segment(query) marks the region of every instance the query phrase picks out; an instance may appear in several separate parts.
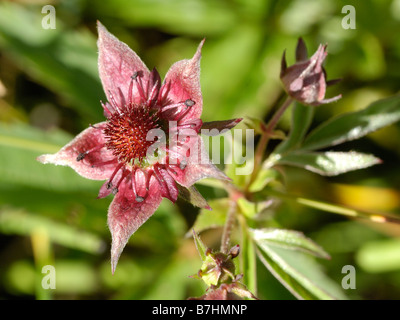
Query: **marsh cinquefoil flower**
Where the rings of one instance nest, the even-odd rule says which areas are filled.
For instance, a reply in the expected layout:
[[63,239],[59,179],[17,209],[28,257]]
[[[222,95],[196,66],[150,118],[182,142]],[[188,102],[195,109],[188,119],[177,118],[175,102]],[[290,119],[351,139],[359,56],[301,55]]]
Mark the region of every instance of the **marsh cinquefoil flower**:
[[297,45],[296,52],[296,63],[289,67],[287,67],[285,51],[282,58],[280,78],[288,95],[303,104],[308,105],[316,106],[333,102],[341,99],[341,94],[332,98],[325,99],[326,87],[336,83],[340,80],[334,80],[326,81],[326,73],[322,65],[327,55],[326,46],[320,45],[318,49],[311,58],[307,59],[307,49],[303,40],[300,38]]
[[[102,198],[111,194],[115,195],[108,211],[108,223],[112,236],[111,259],[112,272],[114,272],[121,253],[130,237],[157,209],[163,197],[175,202],[179,194],[199,207],[209,208],[207,203],[193,185],[198,180],[209,177],[221,179],[229,179],[225,174],[212,164],[205,149],[201,138],[198,134],[203,124],[200,118],[202,111],[202,96],[200,86],[200,64],[201,50],[204,40],[200,44],[192,59],[179,61],[172,65],[162,83],[158,73],[154,68],[151,72],[133,50],[107,31],[102,24],[98,22],[99,73],[108,102],[102,104],[107,121],[90,126],[55,154],[37,157],[40,162],[69,166],[86,179],[106,180],[100,189],[98,197]],[[241,119],[235,119],[231,121],[211,122],[212,126],[220,129],[234,127]]]

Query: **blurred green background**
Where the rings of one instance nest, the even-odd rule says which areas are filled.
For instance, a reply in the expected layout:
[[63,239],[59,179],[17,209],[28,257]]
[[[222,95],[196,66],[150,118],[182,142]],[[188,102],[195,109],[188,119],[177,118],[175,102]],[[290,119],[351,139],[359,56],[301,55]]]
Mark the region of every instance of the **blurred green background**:
[[[311,54],[322,43],[328,43],[329,55],[325,64],[329,79],[343,77],[343,82],[328,90],[327,98],[342,93],[344,97],[337,103],[317,108],[314,126],[334,115],[366,107],[371,101],[398,93],[400,80],[400,0],[304,0],[284,1],[262,0],[115,0],[98,1],[90,0],[40,1],[21,0],[0,2],[0,299],[182,299],[203,294],[205,289],[200,281],[187,277],[200,269],[201,263],[191,238],[184,238],[199,210],[183,202],[173,205],[165,199],[155,214],[131,239],[120,259],[115,275],[111,275],[109,254],[110,236],[106,223],[106,212],[111,199],[95,199],[102,182],[83,179],[68,168],[40,164],[35,159],[39,154],[55,152],[75,135],[92,124],[104,120],[99,100],[105,100],[97,71],[96,20],[100,20],[109,30],[138,53],[150,69],[156,66],[162,76],[174,61],[192,57],[198,44],[204,37],[201,78],[204,102],[203,120],[208,121],[247,116],[268,118],[268,112],[282,99],[283,91],[279,81],[280,58],[286,48],[289,65],[294,62],[294,51],[298,36],[303,37]],[[382,225],[349,219],[283,202],[275,217],[286,228],[301,231],[321,245],[333,258],[329,261],[320,261],[324,271],[339,285],[343,277],[342,266],[350,264],[356,267],[356,289],[344,292],[351,299],[400,299],[400,226]],[[298,169],[286,168],[288,188],[291,192],[373,211],[400,214],[400,126],[396,124],[374,133],[363,139],[340,146],[340,150],[354,150],[374,154],[384,160],[382,165],[327,179]],[[261,265],[258,271],[258,294],[261,299],[294,299]],[[56,269],[56,290],[42,290],[42,265],[54,265]],[[42,6],[52,4],[56,11],[56,29],[42,29]],[[356,30],[342,29],[343,5],[353,5],[356,10]],[[202,238],[209,247],[219,248],[220,230],[203,233]],[[200,185],[200,190],[208,200],[224,195],[220,190]],[[280,124],[282,131],[289,128],[290,116],[289,112]]]

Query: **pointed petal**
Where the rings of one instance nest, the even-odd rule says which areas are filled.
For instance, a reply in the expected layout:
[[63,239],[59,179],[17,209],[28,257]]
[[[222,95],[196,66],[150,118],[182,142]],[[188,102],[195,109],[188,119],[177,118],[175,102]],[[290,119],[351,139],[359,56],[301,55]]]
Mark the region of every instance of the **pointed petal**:
[[[342,81],[343,79],[341,78],[337,78],[339,79],[334,79],[326,81],[326,85],[329,86],[335,85],[336,84]],[[325,77],[326,79],[326,76]]]
[[319,104],[326,104],[330,103],[335,102],[342,98],[342,95],[340,94],[334,97],[325,99],[318,101]]
[[159,190],[159,184],[153,176],[150,182],[148,195],[147,195],[142,202],[137,202],[131,188],[131,182],[130,178],[126,179],[119,187],[119,191],[114,198],[109,208],[108,215],[108,225],[112,235],[111,260],[112,273],[114,273],[120,256],[126,244],[133,233],[153,214],[160,204],[162,199]]
[[296,49],[296,62],[305,61],[308,59],[308,54],[306,46],[302,38],[300,37],[298,40],[297,46]]
[[[39,156],[37,160],[45,164],[49,163],[57,165],[69,166],[82,176],[89,179],[96,180],[104,180],[110,177],[113,172],[117,162],[117,160],[109,150],[104,147],[100,147],[105,143],[103,132],[106,122],[102,122],[86,129],[77,136],[69,143],[63,147],[60,151],[55,154],[47,154]],[[86,151],[95,149],[93,151],[84,156],[82,160],[78,161],[77,158]]]
[[194,140],[191,141],[190,154],[187,159],[186,166],[180,170],[175,171],[177,174],[173,176],[176,181],[180,184],[186,187],[189,187],[199,180],[206,178],[214,178],[224,180],[231,180],[227,176],[210,161],[209,156],[204,146],[203,139],[199,136],[190,137]]
[[[97,42],[99,51],[98,65],[100,78],[106,95],[109,99],[109,94],[110,92],[118,104],[118,105],[122,105],[126,103],[129,96],[129,90],[132,76],[136,73],[141,77],[143,83],[147,83],[150,72],[139,56],[124,43],[120,41],[113,35],[99,22],[97,22],[99,37]],[[133,102],[139,103],[140,99],[140,95],[135,84],[132,88],[132,94]]]
[[314,54],[310,59],[313,65],[315,62],[313,74],[314,73],[318,73],[323,72],[323,68],[322,65],[327,55],[327,51],[326,50],[327,46],[326,45],[322,45],[320,44],[317,50]]
[[285,73],[287,68],[286,55],[286,50],[284,50],[281,60],[281,66],[280,75],[281,79],[283,77]]
[[[230,129],[234,127],[244,119],[240,118],[235,118],[235,119],[216,121],[207,122],[203,123],[201,128],[202,132],[201,133],[208,136],[215,136],[225,132],[225,131]],[[204,131],[202,130],[205,129]],[[225,130],[224,132],[222,131]]]
[[195,103],[188,112],[182,119],[183,122],[191,119],[200,118],[202,111],[202,103],[203,105],[200,83],[200,67],[201,49],[205,40],[204,38],[199,45],[197,50],[192,59],[188,60],[187,59],[179,61],[172,65],[166,75],[164,82],[165,84],[170,86],[168,94],[168,98],[174,103],[184,102],[188,99],[193,100]]

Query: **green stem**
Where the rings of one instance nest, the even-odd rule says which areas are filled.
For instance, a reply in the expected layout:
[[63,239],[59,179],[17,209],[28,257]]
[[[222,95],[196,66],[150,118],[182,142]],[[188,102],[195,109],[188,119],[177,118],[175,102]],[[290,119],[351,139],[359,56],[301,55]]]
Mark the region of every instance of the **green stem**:
[[293,100],[289,95],[279,109],[275,113],[271,119],[268,123],[263,131],[263,133],[257,147],[254,158],[254,168],[247,186],[246,189],[247,190],[256,178],[261,167],[262,160],[270,138],[274,130],[280,119],[284,113],[288,108],[293,101]]
[[243,274],[243,280],[247,287],[250,292],[257,296],[257,280],[256,257],[256,250],[255,245],[253,241],[248,232],[248,227],[245,219],[243,215],[239,215],[239,223],[241,227],[241,257],[240,261],[241,261],[240,269]]

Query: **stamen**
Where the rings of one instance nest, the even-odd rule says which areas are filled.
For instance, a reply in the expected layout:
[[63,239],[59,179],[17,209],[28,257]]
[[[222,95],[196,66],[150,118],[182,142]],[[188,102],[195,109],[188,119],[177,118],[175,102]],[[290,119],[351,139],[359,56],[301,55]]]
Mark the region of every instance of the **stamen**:
[[121,167],[125,165],[122,163],[120,163],[115,169],[110,178],[109,179],[109,180],[106,186],[107,189],[111,189],[113,186],[112,180],[113,180],[117,173],[121,168]]
[[121,112],[117,103],[114,97],[111,92],[110,90],[109,92],[109,100],[111,103],[111,105],[114,109],[115,110],[121,115]]
[[[183,102],[172,104],[167,105],[162,108],[161,111],[162,112],[175,108],[177,109],[176,111],[174,120],[179,121],[184,117],[193,105],[195,105],[195,101],[191,99],[188,99]],[[183,108],[179,111],[178,111],[181,106]]]
[[178,176],[178,172],[174,170],[174,166],[176,165],[169,165],[168,168],[168,172],[169,172],[175,175],[176,176]]
[[160,172],[157,166],[154,166],[154,173],[156,178],[159,182],[159,183],[164,185],[165,183],[165,181]]
[[78,162],[84,159],[86,155],[86,153],[81,153],[77,156],[76,161]]
[[150,180],[153,174],[154,174],[153,170],[150,170],[145,172],[146,182],[146,191],[149,191],[150,185]]
[[[135,171],[132,172],[132,190],[135,197],[136,202],[143,202],[145,198],[147,195],[148,188],[147,187],[147,179],[146,182],[146,194],[142,196],[139,196],[138,193],[136,186],[136,171],[140,169],[136,168],[135,167]],[[146,178],[147,178],[147,176],[144,171],[140,171],[143,173],[144,173]]]
[[[165,149],[168,153],[168,157],[170,161],[172,157],[174,154],[174,158],[180,162],[178,163],[182,163],[183,162],[186,168],[187,162],[186,158],[188,158],[180,152],[182,150],[176,150],[177,148],[172,149],[166,148]],[[186,152],[186,148],[184,151]],[[180,149],[182,149],[182,148],[178,148]]]
[[[107,107],[110,106],[110,107],[112,106],[108,103],[104,103],[102,102],[104,101],[100,101],[101,104],[104,110],[108,115],[112,115],[113,112]],[[108,106],[106,105],[108,104]]]
[[141,80],[142,72],[140,71],[136,71],[131,77],[131,79],[135,81],[136,87],[143,102],[147,100],[146,97],[146,95],[144,91],[143,84]]
[[179,103],[167,105],[161,109],[161,113],[162,112],[175,108],[178,108],[184,104],[184,102],[179,102]]
[[192,99],[188,99],[184,102],[187,107],[191,107],[192,106],[195,104],[195,101],[191,100]]
[[139,72],[137,70],[136,73],[135,71],[131,77],[132,80],[137,80],[135,79],[139,76]]
[[133,90],[133,83],[134,79],[132,75],[131,80],[128,91],[128,104],[132,104],[133,102],[132,98]]
[[185,104],[186,108],[180,111],[180,113],[176,115],[175,119],[176,121],[180,121],[188,112],[190,109],[195,103],[195,101],[189,99],[185,101]]
[[117,160],[113,159],[108,161],[103,161],[95,163],[94,163],[90,166],[93,168],[102,166],[115,163],[115,161]]
[[189,122],[183,123],[178,125],[175,127],[171,128],[171,130],[174,129],[182,130],[183,129],[193,129],[197,131],[199,131],[195,129],[200,129],[201,125],[202,127],[202,122],[200,119],[196,119]]
[[77,163],[78,162],[84,159],[86,156],[87,155],[92,152],[96,151],[104,147],[106,145],[104,144],[99,144],[101,145],[96,145],[96,146],[88,150],[87,150],[84,152],[79,153],[76,159]]
[[126,170],[124,167],[121,177],[115,186],[116,187],[113,187],[112,192],[114,195],[119,192],[119,187],[122,182],[126,177],[129,173],[129,170]]
[[174,178],[169,174],[167,170],[159,165],[155,165],[154,167],[154,171],[155,177],[158,181],[160,186],[161,195],[167,198],[174,203],[177,199],[178,195],[178,191],[177,191]]
[[179,166],[181,170],[184,170],[186,168],[187,164],[188,164],[186,159],[184,159],[180,162]]
[[158,99],[161,103],[162,105],[165,102],[169,91],[170,89],[171,83],[169,80],[169,82],[163,85],[159,93],[159,95]]
[[137,196],[137,193],[135,179],[136,168],[132,171],[131,176],[131,180],[132,190],[136,199]]
[[148,96],[147,103],[152,106],[156,101],[156,100],[158,93],[158,80],[157,80]]

